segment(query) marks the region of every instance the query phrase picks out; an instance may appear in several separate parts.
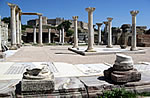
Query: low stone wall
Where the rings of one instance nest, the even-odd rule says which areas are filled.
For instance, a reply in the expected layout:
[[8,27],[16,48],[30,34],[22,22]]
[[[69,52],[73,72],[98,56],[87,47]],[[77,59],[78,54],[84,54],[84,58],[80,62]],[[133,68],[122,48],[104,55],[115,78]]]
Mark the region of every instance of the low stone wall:
[[137,45],[139,46],[146,47],[150,47],[150,34],[138,34],[137,37]]

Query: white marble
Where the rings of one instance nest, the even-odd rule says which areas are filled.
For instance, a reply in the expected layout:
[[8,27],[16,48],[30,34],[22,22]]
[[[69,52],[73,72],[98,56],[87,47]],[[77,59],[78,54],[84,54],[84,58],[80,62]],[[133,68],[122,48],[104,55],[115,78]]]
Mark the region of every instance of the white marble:
[[136,40],[136,15],[140,12],[138,11],[130,11],[130,13],[132,16],[132,34],[131,47],[131,51],[133,51],[137,50],[136,43],[137,45]]
[[87,8],[86,7],[86,11],[88,12],[88,47],[86,51],[87,52],[94,52],[95,51],[93,46],[94,42],[94,35],[93,22],[93,13],[95,10],[95,8],[91,7]]
[[78,16],[74,16],[72,17],[74,21],[74,43],[73,48],[78,48],[78,31],[77,22]]
[[38,41],[40,45],[44,44],[42,42],[42,15],[39,15],[39,36]]

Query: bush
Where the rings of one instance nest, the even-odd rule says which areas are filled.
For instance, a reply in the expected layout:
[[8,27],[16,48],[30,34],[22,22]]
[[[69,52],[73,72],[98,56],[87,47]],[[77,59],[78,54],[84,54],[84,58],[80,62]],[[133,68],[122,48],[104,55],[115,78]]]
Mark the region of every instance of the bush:
[[99,98],[135,98],[138,96],[135,94],[130,92],[125,90],[126,89],[114,89],[110,91],[105,91],[101,97]]

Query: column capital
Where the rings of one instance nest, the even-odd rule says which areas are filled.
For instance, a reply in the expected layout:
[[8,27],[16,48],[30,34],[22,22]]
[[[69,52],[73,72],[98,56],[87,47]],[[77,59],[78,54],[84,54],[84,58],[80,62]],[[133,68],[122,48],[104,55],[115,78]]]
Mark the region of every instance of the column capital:
[[16,8],[18,6],[16,5],[11,3],[7,3],[10,8]]
[[76,20],[78,19],[78,16],[72,16],[73,19]]
[[130,10],[130,14],[133,16],[135,16],[140,12],[137,10],[133,10],[131,12]]
[[103,23],[96,23],[96,25],[100,27]]
[[108,22],[110,22],[114,19],[110,17],[109,17],[107,18]]
[[89,7],[85,9],[87,12],[91,12],[95,11],[95,8],[93,7]]
[[108,21],[106,21],[102,22],[106,25],[108,25]]

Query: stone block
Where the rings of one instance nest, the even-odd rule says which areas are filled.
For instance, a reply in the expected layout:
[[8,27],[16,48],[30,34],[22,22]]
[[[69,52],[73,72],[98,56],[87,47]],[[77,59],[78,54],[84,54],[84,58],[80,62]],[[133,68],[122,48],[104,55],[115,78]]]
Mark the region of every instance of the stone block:
[[128,71],[115,71],[111,73],[111,80],[117,83],[131,82],[133,82],[141,80],[141,73],[136,70],[132,70]]
[[37,93],[35,94],[46,92],[50,92],[54,91],[55,85],[53,80],[52,79],[48,79],[36,80],[22,79],[21,84],[21,89],[22,93]]

